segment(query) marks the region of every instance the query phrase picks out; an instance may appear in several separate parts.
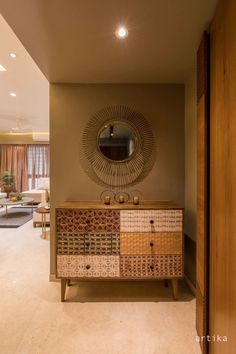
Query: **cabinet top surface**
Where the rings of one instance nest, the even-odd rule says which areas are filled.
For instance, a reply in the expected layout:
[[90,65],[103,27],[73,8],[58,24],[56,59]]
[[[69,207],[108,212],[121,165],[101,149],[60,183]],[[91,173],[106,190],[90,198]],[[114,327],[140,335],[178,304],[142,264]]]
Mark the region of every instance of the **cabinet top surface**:
[[167,201],[157,201],[143,202],[138,205],[135,205],[132,203],[116,204],[106,205],[101,202],[94,201],[65,201],[57,206],[56,208],[61,209],[59,208],[80,209],[107,209],[128,210],[140,210],[167,209],[178,209],[182,210],[183,208],[171,202]]

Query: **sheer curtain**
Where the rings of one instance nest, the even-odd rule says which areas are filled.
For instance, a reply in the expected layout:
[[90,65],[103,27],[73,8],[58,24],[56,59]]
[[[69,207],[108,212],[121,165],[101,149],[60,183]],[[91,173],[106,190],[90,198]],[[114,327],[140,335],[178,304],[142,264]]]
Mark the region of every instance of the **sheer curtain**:
[[0,147],[0,176],[5,172],[3,171],[8,171],[12,173],[15,179],[15,185],[14,187],[16,191],[20,192],[28,189],[28,177],[27,173],[28,167],[27,168],[28,162],[27,145],[22,145],[2,144]]
[[50,175],[50,153],[49,146],[50,145],[47,144],[43,145],[28,145],[27,149],[28,155],[27,153],[28,159],[28,173],[29,189],[32,189],[37,188],[39,178],[44,177],[49,177]]

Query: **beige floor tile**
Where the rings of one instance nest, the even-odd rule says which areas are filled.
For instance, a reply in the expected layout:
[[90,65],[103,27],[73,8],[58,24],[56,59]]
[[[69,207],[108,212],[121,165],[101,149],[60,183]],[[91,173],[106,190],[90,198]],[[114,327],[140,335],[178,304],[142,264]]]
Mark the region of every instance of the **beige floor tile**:
[[60,284],[49,282],[49,241],[40,239],[41,228],[32,229],[32,221],[17,229],[0,229],[0,354],[7,354],[143,354],[200,354],[199,344],[195,340],[196,333],[195,326],[195,300],[184,285],[180,285],[180,301],[174,302],[169,288],[165,288],[163,282],[96,282],[92,283],[84,282],[78,284],[74,283],[67,291],[67,302],[60,303]]

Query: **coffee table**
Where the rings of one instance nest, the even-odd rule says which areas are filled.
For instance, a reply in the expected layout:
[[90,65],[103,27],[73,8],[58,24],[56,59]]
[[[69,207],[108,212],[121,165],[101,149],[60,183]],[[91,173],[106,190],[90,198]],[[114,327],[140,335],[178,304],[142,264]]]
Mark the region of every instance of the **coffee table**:
[[5,212],[5,217],[8,218],[8,212],[7,208],[10,206],[21,205],[32,204],[32,214],[33,212],[33,203],[34,199],[32,198],[23,197],[22,199],[15,202],[8,200],[10,199],[4,198],[0,199],[0,205],[5,206],[6,214]]

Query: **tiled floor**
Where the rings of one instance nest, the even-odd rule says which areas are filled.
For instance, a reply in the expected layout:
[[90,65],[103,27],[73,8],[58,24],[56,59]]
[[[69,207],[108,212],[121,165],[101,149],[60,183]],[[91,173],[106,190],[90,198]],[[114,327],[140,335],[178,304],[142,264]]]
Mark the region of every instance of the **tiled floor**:
[[199,344],[195,340],[195,301],[185,286],[181,286],[181,293],[179,302],[173,302],[169,288],[164,287],[163,283],[150,282],[144,283],[87,283],[75,284],[67,290],[67,296],[68,302],[60,303],[60,283],[49,283],[49,241],[40,239],[41,228],[32,228],[32,221],[19,228],[15,229],[0,229],[0,354],[9,354],[100,354],[200,354]]

